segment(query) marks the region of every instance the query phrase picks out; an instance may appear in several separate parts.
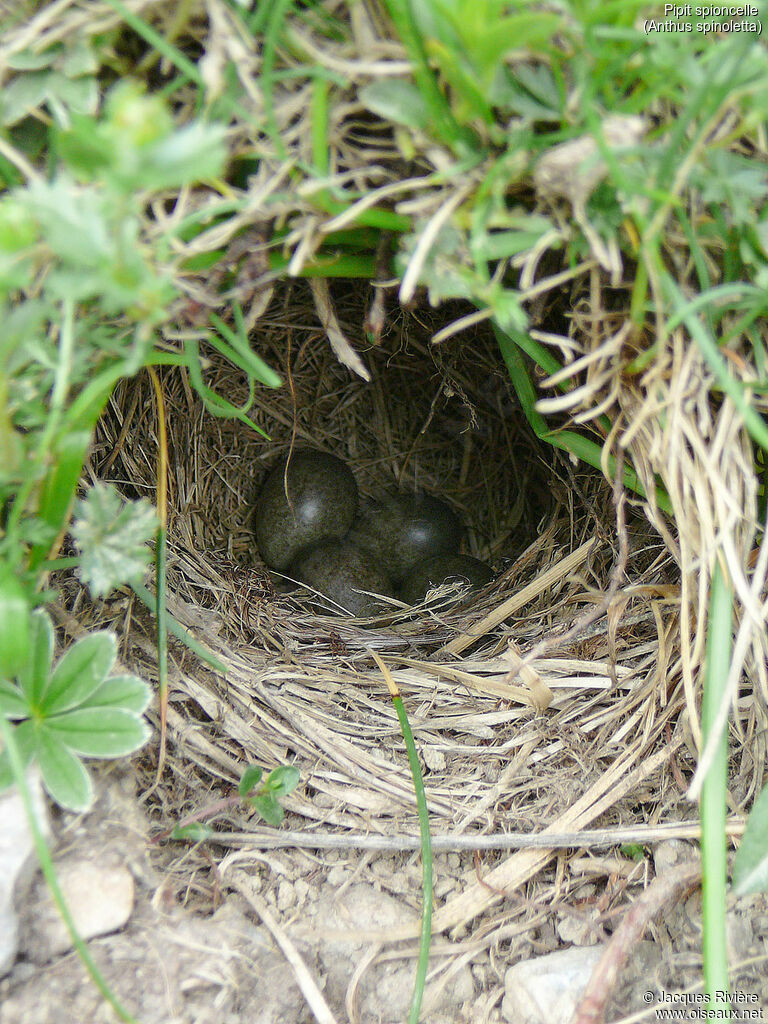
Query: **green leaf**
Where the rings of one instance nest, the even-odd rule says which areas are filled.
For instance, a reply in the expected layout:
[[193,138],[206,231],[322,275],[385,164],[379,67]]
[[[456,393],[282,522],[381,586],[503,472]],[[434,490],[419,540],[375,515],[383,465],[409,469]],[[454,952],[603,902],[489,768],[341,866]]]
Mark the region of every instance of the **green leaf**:
[[[91,438],[91,433],[90,429],[67,431],[58,441],[52,454],[53,468],[47,473],[43,487],[38,514],[43,523],[58,534],[65,524]],[[30,557],[30,567],[34,569],[47,557],[50,544],[41,544],[34,547]]]
[[384,79],[367,85],[359,90],[359,99],[369,110],[385,120],[415,128],[424,129],[429,123],[429,111],[420,90],[411,82],[399,79]]
[[90,778],[84,766],[78,757],[67,748],[60,738],[45,728],[38,728],[36,735],[36,749],[44,786],[52,798],[64,808],[74,811],[86,811],[93,801],[93,790]]
[[195,822],[184,826],[176,826],[171,833],[170,838],[176,840],[187,840],[195,842],[205,841],[214,835],[214,830],[209,826],[203,823]]
[[3,562],[0,566],[0,677],[13,677],[20,673],[28,660],[30,651],[30,609],[25,589],[20,580],[7,564]]
[[166,104],[159,94],[147,94],[142,83],[134,79],[126,78],[121,80],[110,89],[105,102],[106,128],[112,135],[115,146],[115,156],[123,158],[138,150],[142,150],[166,137],[173,131],[174,123]]
[[293,791],[298,784],[300,777],[299,770],[293,766],[285,765],[281,765],[273,770],[269,775],[265,783],[264,789],[276,797],[286,795]]
[[263,772],[261,767],[256,765],[250,765],[244,772],[241,778],[238,786],[238,790],[241,796],[247,796],[251,791],[259,782],[262,776]]
[[61,174],[52,183],[42,179],[31,182],[27,190],[27,199],[49,246],[55,255],[72,264],[98,269],[116,260],[116,252],[114,234],[109,222],[108,199],[97,190],[77,187],[65,174]]
[[518,294],[499,286],[492,293],[489,299],[495,322],[504,330],[510,330],[524,331],[528,325],[528,319],[527,315],[520,305]]
[[18,686],[6,680],[0,680],[0,714],[9,719],[21,719],[29,717],[30,710],[23,693]]
[[761,891],[768,892],[768,786],[766,786],[754,802],[741,843],[735,858],[732,878],[733,888],[738,895]]
[[195,181],[216,178],[222,173],[226,157],[226,148],[224,144],[226,129],[222,126],[192,122],[144,149],[132,151],[132,165],[113,168],[112,173],[124,187],[155,189],[176,187]]
[[106,679],[96,691],[81,704],[82,708],[112,707],[119,708],[137,714],[141,714],[149,704],[151,697],[151,691],[149,686],[144,680],[132,675],[118,675]]
[[61,46],[56,46],[39,53],[32,50],[25,49],[8,56],[7,63],[9,68],[19,71],[26,71],[39,70],[50,67],[61,52]]
[[0,251],[8,253],[17,253],[32,245],[38,236],[37,226],[31,212],[24,203],[15,196],[6,196],[0,203]]
[[68,128],[56,131],[54,135],[57,151],[64,162],[78,177],[90,180],[110,167],[114,157],[112,151],[105,144],[104,132],[91,116],[75,114],[71,116]]
[[103,631],[90,634],[77,641],[60,659],[54,671],[42,700],[40,709],[47,716],[58,714],[78,706],[96,691],[106,678],[116,658],[116,641],[114,633]]
[[60,123],[66,125],[70,123],[70,111],[81,114],[94,114],[98,107],[99,92],[96,80],[90,76],[75,78],[70,78],[59,72],[52,72],[48,83],[47,98],[49,107],[55,112]]
[[61,69],[68,78],[77,78],[84,75],[94,75],[99,69],[99,61],[91,45],[91,41],[86,34],[73,36],[59,64]]
[[30,708],[37,709],[47,686],[51,670],[53,656],[54,640],[53,626],[47,612],[39,608],[30,616],[30,659],[20,675],[20,684]]
[[223,351],[234,364],[259,381],[269,387],[276,388],[282,386],[282,379],[262,358],[251,350],[242,321],[242,313],[236,304],[234,310],[238,331],[232,331],[221,318],[211,312],[210,319],[212,324],[229,343],[232,351]]
[[112,484],[97,483],[89,491],[85,499],[78,502],[71,532],[81,557],[79,573],[94,597],[104,596],[127,581],[141,580],[152,558],[152,552],[147,545],[154,537],[159,523],[154,509],[147,500],[126,501]]
[[623,844],[620,848],[622,853],[626,856],[638,862],[642,862],[645,858],[645,852],[643,846],[637,843],[629,843],[627,844]]
[[71,750],[81,755],[102,758],[110,758],[124,756],[140,748],[150,736],[150,727],[144,720],[132,712],[117,708],[79,708],[63,714],[59,714],[47,719],[44,728],[49,730]]
[[764,198],[768,189],[765,169],[753,161],[726,150],[714,149],[707,153],[707,164],[699,167],[695,177],[701,189],[701,202],[724,204],[730,222],[737,225],[750,225],[754,223],[756,202]]
[[0,122],[7,126],[15,124],[39,107],[44,101],[47,95],[50,72],[46,70],[29,72],[19,75],[3,87],[0,97]]
[[[35,751],[36,741],[36,729],[34,723],[28,720],[13,727],[14,738],[22,762],[25,767],[31,762]],[[0,791],[4,790],[14,782],[14,777],[7,751],[6,749],[0,755]]]
[[559,121],[561,117],[562,100],[557,83],[550,68],[546,65],[518,63],[512,70],[503,65],[494,82],[493,100],[495,105],[502,105],[532,120]]
[[219,395],[204,383],[200,364],[199,347],[196,339],[185,339],[184,346],[187,366],[193,386],[200,396],[207,410],[216,416],[227,418],[235,418],[246,424],[259,434],[268,439],[266,432],[254,422],[240,409]]
[[272,826],[277,826],[281,823],[284,816],[283,809],[274,796],[270,794],[262,794],[248,799],[249,801],[265,821]]

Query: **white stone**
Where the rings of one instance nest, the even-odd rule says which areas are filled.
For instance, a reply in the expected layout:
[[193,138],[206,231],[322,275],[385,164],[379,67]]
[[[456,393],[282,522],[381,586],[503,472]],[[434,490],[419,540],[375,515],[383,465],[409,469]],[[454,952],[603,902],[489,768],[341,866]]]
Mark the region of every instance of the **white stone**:
[[[18,921],[14,906],[23,896],[32,881],[36,861],[33,855],[34,843],[25,808],[19,791],[15,787],[0,794],[0,977],[4,976],[10,969],[15,959],[18,947]],[[43,832],[46,836],[50,831],[45,801],[40,784],[39,771],[33,768],[27,774],[27,783],[31,792],[34,810]]]
[[[117,931],[129,920],[134,904],[134,882],[130,873],[123,865],[105,866],[96,861],[64,859],[55,863],[58,881],[78,933],[84,940]],[[44,963],[73,946],[71,937],[49,891],[41,885],[37,895],[38,905],[23,938],[24,952],[37,963]]]
[[657,876],[665,874],[669,870],[680,864],[690,861],[697,856],[690,843],[677,839],[669,839],[659,843],[654,852],[654,866]]
[[504,1019],[515,1024],[569,1024],[585,991],[593,970],[603,953],[603,946],[592,946],[567,949],[519,963],[508,969],[505,976],[505,994],[501,1009]]
[[557,923],[557,931],[560,938],[563,942],[572,943],[577,946],[593,946],[596,940],[597,922],[600,915],[596,908],[582,916],[564,915]]
[[305,903],[310,892],[310,886],[304,879],[300,878],[294,882],[293,887],[296,899],[296,905],[301,906]]
[[446,766],[446,759],[443,752],[428,745],[423,748],[423,755],[426,766],[431,771],[439,772],[445,770]]
[[288,880],[281,880],[278,885],[277,898],[276,902],[278,910],[285,911],[296,904],[296,894],[293,886]]

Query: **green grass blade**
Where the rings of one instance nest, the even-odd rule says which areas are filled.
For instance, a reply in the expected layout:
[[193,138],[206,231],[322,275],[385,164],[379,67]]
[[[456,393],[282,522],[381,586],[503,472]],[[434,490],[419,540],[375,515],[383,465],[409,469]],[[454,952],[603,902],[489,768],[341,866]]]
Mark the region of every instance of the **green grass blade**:
[[260,81],[260,86],[264,100],[267,132],[272,140],[277,156],[282,160],[287,160],[287,155],[275,115],[274,96],[274,70],[278,41],[288,14],[293,4],[293,0],[274,0],[265,28],[262,47],[263,54]]
[[[717,745],[715,756],[703,783],[700,805],[703,890],[702,912],[704,973],[706,990],[712,1007],[719,1006],[715,993],[728,991],[728,969],[726,945],[726,873],[727,869],[726,818],[728,743],[727,721]],[[733,596],[718,558],[715,563],[712,580],[707,638],[702,715],[702,733],[705,746],[710,735],[723,698],[731,660]]]
[[419,951],[413,994],[407,1024],[418,1024],[427,973],[431,942],[433,890],[433,861],[428,809],[420,764],[411,727],[398,688],[390,671],[380,656],[372,649],[371,654],[383,675],[393,701],[405,743],[415,791],[420,826],[422,865],[422,922]]
[[187,358],[186,364],[193,386],[200,396],[207,410],[213,415],[224,418],[234,418],[244,423],[265,439],[270,440],[266,432],[247,416],[244,411],[219,395],[204,383],[199,358],[199,348],[197,340],[189,339],[184,342],[184,347]]
[[[55,450],[52,454],[53,468],[46,476],[42,490],[37,514],[41,521],[57,533],[63,529],[72,503],[91,439],[91,432],[77,430],[66,434],[59,440]],[[35,545],[30,554],[29,567],[36,570],[49,553],[51,545],[47,543]]]
[[424,43],[415,20],[410,0],[385,0],[385,5],[407,51],[412,64],[414,77],[424,100],[429,110],[435,134],[459,155],[464,155],[476,149],[476,142],[471,133],[461,127],[454,117],[449,104],[440,89],[430,66]]
[[[210,322],[223,338],[229,347],[228,354],[221,350],[233,364],[266,386],[276,389],[282,385],[282,379],[268,364],[251,349],[245,331],[242,311],[238,303],[234,303],[233,310],[238,330],[233,332],[224,321],[214,313],[210,313]],[[215,344],[215,339],[209,337],[209,341]]]
[[[543,416],[536,409],[537,394],[517,345],[507,332],[500,330],[494,323],[494,330],[512,383],[529,424],[538,438],[548,444],[565,451],[598,470],[603,470],[602,446],[572,430],[551,430]],[[646,497],[646,491],[635,471],[625,464],[623,476],[625,486],[642,497]],[[671,501],[663,488],[657,485],[655,494],[658,507],[667,514],[672,515]],[[615,456],[608,456],[608,469],[611,474],[615,473],[616,467]]]
[[34,809],[32,798],[26,778],[24,765],[18,751],[10,723],[0,714],[0,734],[3,740],[3,745],[8,754],[15,781],[22,799],[41,868],[54,900],[70,935],[74,946],[83,964],[99,990],[120,1019],[130,1024],[137,1024],[135,1018],[124,1008],[110,988],[91,956],[87,946],[77,931],[60,886],[47,844]]
[[416,795],[420,827],[422,862],[422,921],[418,961],[411,1005],[407,1024],[418,1024],[427,973],[431,940],[432,903],[433,899],[433,863],[428,811],[421,769],[410,724],[403,703],[402,699],[399,695],[392,698],[398,716],[408,755]]
[[169,42],[166,38],[143,19],[134,13],[120,0],[105,0],[109,5],[118,13],[125,23],[151,46],[156,52],[179,70],[183,76],[205,90],[205,83],[202,75],[195,64],[180,50]]
[[[195,655],[222,675],[226,675],[227,671],[226,666],[221,662],[202,645],[183,627],[169,615],[166,615],[167,630],[188,647]],[[131,586],[134,592],[141,602],[154,614],[157,609],[157,599],[146,588],[134,582]]]
[[[337,278],[374,279],[376,275],[375,256],[338,254],[330,255],[321,252],[305,264],[297,276],[303,278]],[[269,265],[271,270],[286,270],[290,262],[290,257],[280,252],[270,252],[269,257]],[[346,208],[343,204],[334,205],[332,212],[344,212]],[[357,223],[365,223],[362,215]],[[325,204],[318,202],[318,206],[325,209]],[[367,211],[373,213],[378,211]]]
[[685,310],[689,304],[685,302],[677,285],[671,277],[664,275],[664,283],[675,304],[674,314],[685,326],[692,338],[698,345],[720,388],[730,398],[743,417],[744,423],[753,440],[768,452],[768,427],[760,414],[754,407],[748,397],[745,386],[732,375],[719,349],[717,342],[698,317],[692,312]]

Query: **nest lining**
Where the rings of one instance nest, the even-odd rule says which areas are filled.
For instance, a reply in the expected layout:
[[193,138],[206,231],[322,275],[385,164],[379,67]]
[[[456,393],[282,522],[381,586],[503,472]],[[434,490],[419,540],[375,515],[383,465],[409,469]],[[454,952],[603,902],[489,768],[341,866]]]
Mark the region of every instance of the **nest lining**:
[[[332,355],[307,292],[293,284],[262,317],[253,343],[288,381],[281,391],[260,391],[251,416],[273,436],[268,444],[240,423],[210,416],[178,371],[163,374],[170,438],[169,611],[227,670],[213,673],[180,644],[172,643],[168,757],[151,809],[160,828],[231,793],[246,763],[298,765],[301,786],[285,800],[287,834],[381,835],[391,839],[418,834],[416,805],[399,724],[371,649],[383,656],[404,696],[424,767],[433,834],[466,837],[550,827],[575,834],[588,826],[669,825],[683,830],[696,812],[683,793],[696,764],[681,663],[679,573],[668,546],[630,506],[625,527],[629,556],[624,566],[610,489],[597,473],[574,468],[563,455],[538,445],[517,409],[493,340],[479,328],[435,352],[428,339],[459,310],[392,311],[389,331],[378,347],[361,352],[374,378],[370,385],[353,377]],[[291,443],[315,444],[350,461],[362,493],[374,497],[381,488],[419,486],[451,501],[467,523],[466,551],[493,560],[501,575],[476,597],[399,619],[362,621],[315,614],[310,599],[276,594],[255,553],[250,514],[262,475]],[[122,383],[99,429],[90,472],[117,481],[128,494],[154,496],[157,429],[148,381]],[[435,927],[459,926],[483,912],[485,928],[500,936],[516,912],[510,905],[489,919],[495,889],[524,885],[533,900],[567,899],[571,884],[525,852],[486,855],[487,882],[470,882],[445,901]],[[147,678],[156,674],[152,624],[144,610],[127,598],[92,608],[91,616],[123,633],[124,659]],[[760,778],[760,721],[751,708],[741,716],[742,736],[731,747],[730,793],[740,805],[752,799]],[[182,853],[166,868],[186,900],[202,910],[216,905],[216,885],[200,881],[209,866],[204,852]],[[213,843],[225,850],[252,849],[265,834],[241,806],[218,818]],[[350,337],[359,336],[367,299],[363,287],[337,284],[333,297],[342,326]],[[236,403],[245,399],[246,383],[233,368],[207,350],[206,382]],[[148,787],[155,781],[155,751],[146,751],[137,767]],[[533,676],[518,675],[517,652],[539,651]],[[81,590],[72,582],[68,593],[81,621],[90,616]],[[591,607],[601,612],[587,628],[566,632]],[[604,594],[619,583],[607,608]],[[487,620],[507,609],[490,628]]]
[[[276,392],[260,391],[251,415],[273,438],[268,444],[241,423],[210,416],[177,370],[163,374],[170,440],[168,608],[227,668],[226,679],[209,671],[178,644],[174,649],[171,737],[181,758],[192,760],[206,789],[236,780],[244,763],[298,763],[304,786],[286,805],[304,820],[360,831],[414,831],[416,809],[399,727],[370,648],[386,657],[404,694],[429,773],[428,789],[436,832],[538,827],[563,812],[629,743],[639,756],[661,744],[684,704],[674,641],[660,629],[661,613],[674,620],[677,600],[669,554],[641,517],[630,516],[631,582],[615,612],[553,648],[535,667],[539,682],[551,690],[550,710],[541,718],[542,692],[514,675],[515,653],[553,639],[604,595],[619,555],[609,488],[596,473],[575,474],[564,459],[537,444],[517,408],[492,338],[481,331],[437,352],[427,343],[439,323],[433,310],[399,311],[381,345],[364,353],[374,380],[369,384],[355,378],[335,360],[316,321],[310,299],[296,284],[259,322],[257,345],[290,383]],[[255,550],[250,513],[263,473],[291,443],[312,443],[348,460],[364,495],[397,485],[423,488],[451,501],[467,524],[466,550],[495,563],[501,575],[478,595],[401,617],[366,622],[314,613],[309,598],[276,594]],[[92,474],[118,481],[128,494],[154,496],[156,425],[148,382],[140,378],[120,385],[99,430],[91,462]],[[237,404],[247,397],[247,385],[238,372],[213,353],[205,371],[207,383]],[[349,335],[359,334],[367,295],[359,285],[338,286],[337,311]],[[132,630],[125,636],[126,651],[152,676],[151,643]],[[521,750],[527,752],[516,787],[507,789],[505,769]],[[117,624],[127,613],[119,602],[98,612]],[[192,797],[192,777],[177,770],[184,803]],[[575,550],[589,548],[569,572],[557,572]],[[498,608],[511,608],[491,629],[483,626]],[[245,822],[233,812],[230,829],[243,830]],[[616,820],[631,820],[629,809],[615,808]]]

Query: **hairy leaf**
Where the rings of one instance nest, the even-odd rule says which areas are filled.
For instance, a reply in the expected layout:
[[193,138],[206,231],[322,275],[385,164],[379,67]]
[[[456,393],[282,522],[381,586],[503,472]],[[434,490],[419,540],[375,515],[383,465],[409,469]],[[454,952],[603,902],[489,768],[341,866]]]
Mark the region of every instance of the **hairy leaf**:
[[150,727],[146,721],[133,713],[119,708],[79,708],[46,720],[44,728],[51,732],[71,750],[78,754],[91,757],[108,758],[122,756],[131,753],[141,747],[149,737]]
[[51,677],[42,699],[41,708],[46,717],[64,712],[79,705],[98,689],[110,671],[116,656],[116,641],[113,633],[103,631],[90,634],[77,641],[60,659]]
[[94,596],[104,596],[127,581],[140,581],[153,555],[147,545],[157,529],[157,519],[153,507],[145,500],[126,502],[112,485],[97,483],[78,504],[72,534],[81,556],[80,575]]
[[36,733],[36,751],[41,770],[43,784],[52,798],[63,807],[75,811],[83,811],[89,808],[93,800],[93,787],[89,776],[81,761],[54,733],[44,728]]

